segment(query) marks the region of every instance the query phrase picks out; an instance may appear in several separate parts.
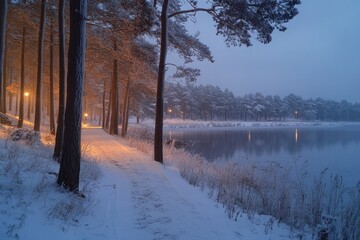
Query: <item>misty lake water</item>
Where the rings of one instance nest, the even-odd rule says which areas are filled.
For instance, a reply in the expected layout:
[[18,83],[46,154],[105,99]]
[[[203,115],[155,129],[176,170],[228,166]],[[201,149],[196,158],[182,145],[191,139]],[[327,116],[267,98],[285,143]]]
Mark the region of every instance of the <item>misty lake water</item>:
[[242,164],[267,164],[275,162],[282,166],[291,166],[293,172],[303,172],[302,168],[306,170],[308,178],[313,179],[314,176],[319,176],[322,170],[327,169],[328,174],[338,175],[343,176],[345,185],[354,187],[360,179],[360,125],[356,126],[335,127],[302,127],[296,128],[292,127],[272,128],[213,128],[191,129],[183,129],[167,130],[165,136],[185,143],[185,147],[189,152],[200,155],[210,162],[220,162],[233,161]]

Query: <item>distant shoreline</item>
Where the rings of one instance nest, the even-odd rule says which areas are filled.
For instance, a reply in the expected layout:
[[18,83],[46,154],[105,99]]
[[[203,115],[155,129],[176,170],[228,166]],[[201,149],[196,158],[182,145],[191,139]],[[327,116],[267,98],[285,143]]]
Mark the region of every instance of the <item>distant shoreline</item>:
[[[196,121],[192,120],[172,119],[164,119],[164,129],[175,129],[198,128],[273,128],[300,127],[339,127],[360,126],[360,122],[333,122],[311,121],[295,121],[291,120],[285,121],[258,121],[260,122],[252,121]],[[149,126],[153,125],[153,120],[147,120],[142,123]]]

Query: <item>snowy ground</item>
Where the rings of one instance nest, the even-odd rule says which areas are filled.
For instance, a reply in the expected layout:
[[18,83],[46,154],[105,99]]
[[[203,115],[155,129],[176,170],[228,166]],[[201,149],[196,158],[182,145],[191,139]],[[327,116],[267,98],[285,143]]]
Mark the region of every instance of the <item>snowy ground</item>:
[[[248,240],[289,239],[292,234],[286,226],[276,223],[268,216],[254,216],[250,221],[245,214],[235,221],[228,218],[223,208],[199,189],[188,184],[173,167],[161,165],[153,161],[151,156],[125,145],[120,139],[107,135],[100,129],[87,129],[83,130],[84,153],[91,160],[82,163],[81,191],[86,195],[85,199],[64,192],[54,183],[56,178],[55,174],[58,170],[58,164],[51,160],[51,146],[23,145],[19,146],[19,142],[5,141],[6,135],[0,128],[0,239],[115,239],[129,240],[134,239],[154,239],[219,240],[244,239]],[[92,162],[95,158],[97,165]]]

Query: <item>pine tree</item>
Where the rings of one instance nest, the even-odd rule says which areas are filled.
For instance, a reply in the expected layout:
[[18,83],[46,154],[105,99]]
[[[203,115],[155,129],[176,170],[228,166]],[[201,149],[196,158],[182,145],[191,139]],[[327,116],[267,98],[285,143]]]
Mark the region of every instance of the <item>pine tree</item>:
[[65,124],[64,139],[66,139],[63,144],[60,167],[58,176],[57,183],[70,191],[78,192],[79,188],[80,161],[81,155],[81,128],[82,106],[82,96],[84,76],[85,51],[86,33],[86,22],[87,0],[70,0],[70,38],[68,56],[67,92],[65,116]]
[[35,113],[34,130],[36,131],[40,131],[41,118],[41,114],[42,92],[42,82],[43,60],[43,45],[44,37],[46,6],[46,0],[42,0],[41,3],[41,8],[40,25],[39,29],[38,48],[38,66],[37,73],[36,94],[36,100]]
[[3,112],[6,110],[1,108],[3,107],[2,100],[3,92],[2,88],[3,84],[3,75],[4,63],[5,43],[6,22],[8,6],[7,0],[2,0],[0,4],[0,110]]
[[59,33],[59,101],[58,114],[57,125],[55,145],[54,149],[53,158],[58,161],[60,161],[62,145],[63,145],[64,130],[65,110],[65,26],[64,22],[65,2],[67,0],[59,0],[58,7],[58,11]]

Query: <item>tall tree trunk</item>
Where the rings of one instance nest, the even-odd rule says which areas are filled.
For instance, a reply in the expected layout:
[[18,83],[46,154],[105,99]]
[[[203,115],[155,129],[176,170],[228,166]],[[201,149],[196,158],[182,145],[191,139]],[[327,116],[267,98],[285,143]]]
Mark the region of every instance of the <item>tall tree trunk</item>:
[[[43,87],[42,97],[44,97],[44,98],[42,102],[42,107],[43,105],[42,112],[45,110],[46,110],[46,116],[49,116],[49,98],[48,94],[49,96],[49,91],[47,85],[44,89]],[[42,113],[42,118],[43,120],[44,116]]]
[[1,112],[6,113],[6,106],[2,102],[4,98],[3,97],[3,91],[2,89],[3,85],[3,81],[6,79],[3,79],[4,67],[4,63],[5,47],[5,40],[6,26],[6,22],[8,6],[7,0],[2,0],[0,3],[0,107]]
[[41,11],[40,26],[39,30],[38,47],[38,64],[37,75],[36,96],[35,118],[34,125],[34,130],[36,131],[40,131],[41,117],[41,103],[42,97],[41,99],[42,93],[42,81],[43,59],[43,47],[44,31],[46,8],[45,9],[46,0],[42,0],[41,3]]
[[90,122],[94,121],[93,120],[93,115],[94,111],[93,113],[93,108],[91,105],[90,112]]
[[30,118],[31,106],[31,97],[30,94],[27,98],[28,102],[27,111],[27,118],[30,122]]
[[121,136],[124,137],[126,136],[126,118],[128,117],[126,113],[127,111],[128,102],[129,96],[128,98],[129,94],[130,79],[129,75],[125,84],[125,88],[123,104],[122,113],[122,125]]
[[[10,92],[9,91],[8,98],[9,98],[8,101],[8,107],[9,111],[12,111],[13,98],[13,94]],[[10,75],[9,78],[9,85],[11,85],[13,81],[13,68],[9,68]]]
[[[87,114],[86,116],[83,120],[84,125],[86,122],[87,124],[86,120],[87,122],[87,115],[88,115],[87,112],[88,114],[87,103],[87,98],[88,98],[86,94],[84,94],[83,97],[83,110],[85,114]],[[84,79],[86,79],[86,74],[85,77]]]
[[23,124],[24,112],[24,94],[25,76],[25,44],[26,28],[27,27],[23,26],[22,33],[22,41],[21,60],[21,71],[20,90],[20,98],[19,115],[17,127],[20,128],[22,128]]
[[31,112],[33,115],[34,111],[34,107],[35,103],[34,105],[35,100],[35,96],[34,95],[30,96],[32,97],[31,104]]
[[54,46],[54,42],[53,23],[53,19],[51,19],[50,34],[50,74],[49,93],[49,101],[50,107],[49,105],[50,114],[49,118],[50,128],[50,134],[54,135],[55,134],[55,130],[54,111]]
[[7,105],[6,99],[7,93],[6,89],[7,85],[7,78],[8,64],[7,66],[8,53],[7,55],[8,49],[7,45],[8,39],[7,34],[6,34],[4,58],[3,69],[2,89],[1,110],[5,115],[6,113],[6,103]]
[[17,91],[15,99],[15,115],[14,113],[15,117],[18,113],[19,98],[19,94]]
[[105,129],[105,111],[106,113],[105,108],[106,90],[105,81],[104,79],[103,87],[103,91],[102,106],[102,129]]
[[[113,134],[117,135],[118,133],[118,124],[119,116],[118,111],[119,113],[118,88],[118,61],[115,57],[114,61],[113,70],[112,89],[112,95],[111,118],[110,125],[109,134]],[[114,52],[118,51],[117,50],[117,47],[116,38],[114,41]]]
[[163,93],[164,89],[165,69],[167,50],[167,32],[168,16],[168,12],[167,14],[169,0],[163,0],[161,19],[161,39],[160,54],[158,74],[157,92],[156,111],[155,129],[154,148],[154,160],[163,163]]
[[126,114],[125,118],[124,131],[125,131],[124,136],[126,136],[128,128],[129,113],[130,99],[130,94],[128,94],[127,101],[125,107],[126,105],[125,112],[125,116]]
[[65,0],[59,0],[58,14],[59,30],[59,103],[58,114],[57,125],[55,145],[54,149],[53,158],[59,162],[61,158],[61,151],[63,143],[64,131],[65,109],[65,51],[65,27],[64,20],[65,4]]
[[13,97],[13,95],[10,91],[9,93],[9,98],[8,107],[9,111],[12,111]]
[[109,125],[110,117],[111,109],[112,95],[112,91],[110,88],[109,98],[108,109],[107,107],[108,112],[107,113],[105,125],[105,129],[108,129]]
[[70,191],[78,192],[79,188],[80,159],[81,157],[81,132],[82,110],[82,96],[84,77],[85,49],[86,41],[86,22],[87,0],[70,0],[70,39],[68,55],[67,94],[65,116],[65,124],[64,139],[67,139],[63,143],[60,167],[58,176],[57,183]]

